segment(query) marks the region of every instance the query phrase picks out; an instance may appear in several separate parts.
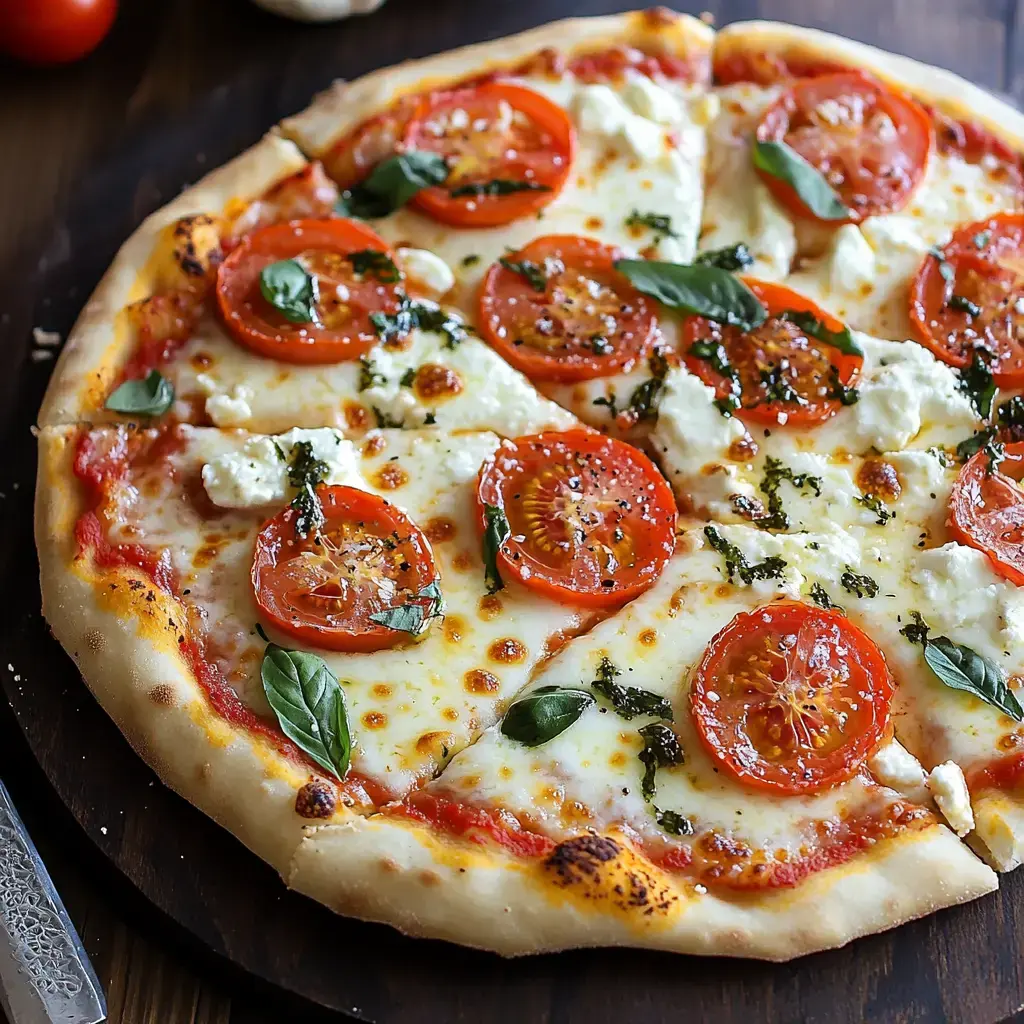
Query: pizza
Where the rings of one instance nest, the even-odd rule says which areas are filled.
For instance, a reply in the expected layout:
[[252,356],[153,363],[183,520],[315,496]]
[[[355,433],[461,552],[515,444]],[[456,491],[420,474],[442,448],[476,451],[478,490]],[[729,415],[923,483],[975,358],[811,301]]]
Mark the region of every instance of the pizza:
[[96,697],[161,779],[237,836],[294,888],[346,915],[509,955],[606,944],[781,960],[824,949],[992,891],[1024,854],[1024,118],[956,76],[827,34],[757,21],[722,28],[661,9],[560,23],[377,72],[335,87],[141,223],[98,285],[64,346],[40,412],[36,527],[45,617]]

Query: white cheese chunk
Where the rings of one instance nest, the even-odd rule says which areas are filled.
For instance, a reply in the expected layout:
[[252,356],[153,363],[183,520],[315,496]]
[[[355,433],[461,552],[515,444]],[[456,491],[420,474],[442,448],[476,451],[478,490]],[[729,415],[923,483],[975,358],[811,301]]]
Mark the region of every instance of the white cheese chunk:
[[856,224],[845,224],[834,233],[828,258],[830,278],[833,290],[844,292],[856,292],[866,285],[870,285],[875,273],[875,260],[873,251]]
[[608,85],[590,85],[581,89],[577,95],[575,105],[577,121],[581,131],[603,137],[620,148],[624,148],[643,162],[653,162],[667,152],[665,131],[660,125],[633,112],[619,96]]
[[873,754],[868,762],[869,769],[880,783],[919,803],[927,799],[926,783],[927,774],[917,759],[912,755],[896,740],[891,740]]
[[670,125],[676,123],[680,118],[680,107],[678,101],[669,91],[655,83],[649,77],[631,70],[627,74],[627,79],[622,91],[623,98],[631,110],[642,117],[659,124]]
[[206,413],[217,427],[226,428],[242,426],[250,421],[252,417],[250,402],[253,396],[252,390],[244,385],[237,385],[230,394],[221,393],[208,396],[205,405]]
[[433,252],[424,249],[401,247],[396,250],[397,260],[402,271],[413,283],[438,296],[443,295],[455,285],[455,276],[448,264]]
[[219,455],[203,466],[202,477],[207,494],[216,505],[226,508],[259,507],[283,502],[292,491],[288,478],[288,469],[292,450],[297,443],[305,441],[311,443],[313,456],[327,463],[329,470],[325,483],[365,487],[365,483],[358,471],[359,456],[354,444],[344,439],[338,431],[328,428],[321,428],[309,430],[297,428],[276,436],[256,435],[247,439],[241,449]]
[[936,804],[949,825],[961,839],[974,829],[975,822],[968,789],[962,769],[954,761],[948,761],[934,767],[927,778],[927,785],[933,796]]

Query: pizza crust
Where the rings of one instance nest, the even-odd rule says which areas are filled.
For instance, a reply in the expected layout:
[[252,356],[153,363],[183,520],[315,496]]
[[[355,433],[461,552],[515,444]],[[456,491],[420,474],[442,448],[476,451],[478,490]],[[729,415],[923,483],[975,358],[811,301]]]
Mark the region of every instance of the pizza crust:
[[391,104],[402,95],[517,66],[527,57],[549,48],[569,55],[596,51],[616,45],[646,46],[675,55],[710,55],[714,33],[710,27],[698,19],[659,7],[617,15],[569,19],[552,23],[512,36],[464,47],[376,71],[351,82],[336,81],[305,110],[280,122],[279,130],[313,160],[360,123]]
[[[995,890],[998,877],[944,826],[937,824],[886,841],[839,867],[819,872],[794,889],[724,898],[681,883],[637,855],[620,834],[582,836],[576,856],[557,862],[522,862],[497,850],[438,837],[422,827],[379,816],[313,829],[299,847],[287,876],[289,885],[345,915],[392,924],[408,935],[445,939],[511,956],[590,946],[635,946],[687,953],[782,960],[833,947]],[[608,841],[620,851],[604,860]]]
[[213,171],[162,208],[150,215],[121,247],[113,261],[82,310],[62,350],[38,414],[40,426],[67,424],[84,420],[111,421],[120,417],[102,412],[103,400],[119,369],[130,352],[135,340],[121,318],[124,307],[152,293],[150,262],[171,224],[183,217],[202,213],[220,215],[230,201],[256,198],[276,182],[308,165],[293,143],[272,133],[231,161]]
[[975,818],[975,830],[973,837],[979,848],[979,853],[999,871],[1006,872],[1019,867],[1024,861],[1024,805],[1013,794],[991,790],[971,799]]
[[715,59],[732,54],[753,53],[810,57],[847,65],[869,71],[886,81],[912,93],[919,99],[934,106],[951,117],[979,122],[995,136],[1014,148],[1024,151],[1024,113],[980,87],[947,70],[826,32],[770,21],[751,21],[730,24],[716,34],[714,48]]
[[[296,793],[313,777],[279,755],[269,742],[229,723],[215,713],[178,650],[175,618],[182,613],[179,604],[160,590],[139,570],[99,568],[90,557],[78,558],[73,528],[85,508],[71,464],[79,431],[74,428],[43,428],[39,435],[39,469],[35,500],[35,536],[39,558],[43,613],[53,633],[74,660],[90,690],[136,750],[166,784],[218,822],[283,875],[308,823],[295,812]],[[335,821],[348,814],[339,802]]]

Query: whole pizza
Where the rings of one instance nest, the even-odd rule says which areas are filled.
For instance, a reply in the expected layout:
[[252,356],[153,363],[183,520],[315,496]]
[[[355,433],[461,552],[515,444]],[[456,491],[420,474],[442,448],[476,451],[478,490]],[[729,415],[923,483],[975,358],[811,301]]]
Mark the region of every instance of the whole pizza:
[[69,336],[40,412],[36,529],[46,618],[97,698],[164,781],[231,831],[294,887],[344,914],[507,954],[607,944],[785,960],[990,892],[1024,855],[1024,117],[955,76],[824,33],[754,21],[724,28],[658,9],[558,24],[342,82],[146,220],[120,251]]

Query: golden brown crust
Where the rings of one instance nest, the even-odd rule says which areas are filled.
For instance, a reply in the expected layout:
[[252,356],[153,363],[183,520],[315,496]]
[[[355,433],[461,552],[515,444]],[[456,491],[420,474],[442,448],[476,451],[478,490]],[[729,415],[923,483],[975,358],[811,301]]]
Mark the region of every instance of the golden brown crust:
[[304,111],[282,121],[278,129],[312,158],[324,154],[334,143],[367,118],[387,107],[401,95],[520,65],[523,60],[549,47],[570,56],[619,45],[630,45],[680,57],[710,54],[714,31],[700,20],[659,7],[617,15],[562,20],[509,37],[461,48],[377,71],[352,82],[337,81]]
[[253,147],[211,173],[146,219],[122,246],[110,267],[85,305],[61,352],[39,413],[40,426],[72,423],[84,420],[109,420],[117,418],[103,413],[102,404],[109,387],[132,350],[133,338],[124,321],[123,311],[128,304],[148,296],[153,290],[153,257],[163,245],[175,246],[172,225],[181,218],[199,213],[219,217],[231,201],[255,198],[282,178],[302,168],[307,163],[292,143],[276,135],[268,135]]

